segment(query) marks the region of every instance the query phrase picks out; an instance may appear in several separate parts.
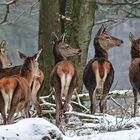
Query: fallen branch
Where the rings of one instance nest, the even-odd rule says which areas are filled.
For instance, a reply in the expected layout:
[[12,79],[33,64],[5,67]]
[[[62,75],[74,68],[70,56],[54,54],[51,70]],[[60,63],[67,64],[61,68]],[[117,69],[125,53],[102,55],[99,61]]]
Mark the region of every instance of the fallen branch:
[[[133,98],[133,96],[132,92],[133,94],[132,90],[122,90],[120,91],[116,90],[112,90],[114,91],[110,91],[108,95],[108,99],[111,95],[114,99],[119,98]],[[78,95],[78,99],[79,98],[83,100],[89,100],[89,96],[88,92],[84,91],[84,94],[78,94],[77,96],[75,95],[72,96],[72,100],[76,100]],[[98,101],[100,98],[100,96],[98,95],[96,97]]]

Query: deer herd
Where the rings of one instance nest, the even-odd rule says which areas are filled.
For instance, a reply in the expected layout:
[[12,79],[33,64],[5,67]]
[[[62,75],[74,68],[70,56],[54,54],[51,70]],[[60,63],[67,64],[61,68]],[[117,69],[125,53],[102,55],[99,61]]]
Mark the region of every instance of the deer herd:
[[[3,120],[3,124],[9,124],[13,122],[14,114],[20,112],[24,118],[30,117],[30,106],[31,102],[35,107],[36,113],[40,118],[42,115],[39,97],[40,97],[40,90],[43,84],[45,77],[44,73],[39,67],[38,59],[42,51],[42,49],[32,56],[27,56],[21,52],[18,52],[20,58],[24,60],[23,65],[13,66],[8,55],[6,48],[6,41],[2,40],[0,44],[0,58],[1,62],[0,77],[0,112]],[[83,75],[83,82],[85,86],[89,93],[90,103],[90,108],[91,114],[96,114],[96,95],[99,94],[100,96],[100,103],[99,101],[100,112],[105,113],[107,112],[107,96],[109,92],[113,82],[114,78],[114,69],[111,63],[108,58],[108,49],[115,47],[120,47],[123,41],[108,34],[105,26],[102,25],[95,36],[94,41],[95,56],[89,61],[84,70]],[[66,122],[68,121],[68,116],[64,113],[69,110],[69,105],[71,101],[71,98],[74,92],[78,87],[78,77],[76,67],[72,61],[67,60],[68,57],[76,55],[81,55],[81,50],[73,47],[69,44],[65,42],[65,33],[59,39],[54,32],[51,35],[51,39],[53,46],[53,53],[55,65],[51,71],[50,76],[50,87],[52,87],[54,94],[56,106],[56,124],[60,129],[61,125],[62,117],[63,114]],[[130,82],[132,86],[134,97],[134,112],[133,116],[136,116],[136,112],[138,104],[137,100],[140,93],[140,38],[136,39],[132,33],[130,33],[129,38],[131,42],[131,63],[129,69],[129,76]]]

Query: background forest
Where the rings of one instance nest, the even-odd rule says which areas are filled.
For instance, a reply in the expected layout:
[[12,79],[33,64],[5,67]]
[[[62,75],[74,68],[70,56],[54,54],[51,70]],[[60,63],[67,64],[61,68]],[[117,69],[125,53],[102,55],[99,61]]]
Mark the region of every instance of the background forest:
[[[130,56],[130,48],[129,33],[132,32],[138,39],[140,36],[140,0],[0,0],[0,40],[7,40],[7,50],[13,64],[18,65],[23,63],[19,58],[17,50],[19,50],[28,55],[34,54],[38,49],[43,48],[43,51],[39,60],[40,67],[45,72],[45,82],[41,91],[42,96],[41,101],[42,110],[45,120],[37,118],[32,118],[32,120],[25,119],[18,123],[15,123],[11,128],[4,126],[0,127],[0,140],[5,138],[7,129],[10,134],[6,140],[16,137],[14,135],[17,137],[21,134],[23,139],[29,139],[30,135],[33,139],[38,140],[47,133],[55,139],[57,137],[62,136],[64,140],[72,140],[71,136],[75,136],[73,140],[93,139],[93,135],[96,140],[117,140],[122,138],[125,140],[138,140],[139,136],[140,122],[139,117],[131,118],[133,103],[132,98],[127,98],[127,95],[132,97],[132,92],[128,90],[131,89],[128,77],[128,69],[131,61]],[[60,37],[65,31],[66,35],[66,41],[76,48],[80,48],[82,52],[81,56],[75,56],[74,58],[70,58],[76,65],[79,78],[79,96],[74,96],[72,100],[72,104],[77,112],[70,112],[70,124],[66,128],[65,134],[71,138],[66,137],[54,126],[50,122],[54,123],[55,105],[54,100],[52,96],[48,96],[50,92],[49,83],[49,79],[50,71],[54,65],[54,59],[52,53],[52,43],[50,38],[51,32],[55,32]],[[115,78],[111,90],[117,90],[112,92],[113,94],[123,96],[123,98],[115,98],[111,95],[109,95],[108,100],[109,107],[108,114],[102,114],[98,113],[94,116],[89,114],[89,98],[86,90],[82,83],[82,76],[86,63],[93,58],[94,54],[93,40],[95,35],[102,24],[106,25],[108,28],[108,33],[123,40],[124,44],[119,48],[114,48],[109,51],[109,59],[113,65],[115,70]],[[17,128],[17,131],[13,134],[12,127]],[[129,130],[120,132],[116,134],[119,130]],[[31,117],[35,116],[34,109]],[[17,116],[16,120],[22,119]],[[49,123],[45,121],[49,119]],[[23,126],[23,131],[20,130]],[[90,137],[86,135],[91,135]]]

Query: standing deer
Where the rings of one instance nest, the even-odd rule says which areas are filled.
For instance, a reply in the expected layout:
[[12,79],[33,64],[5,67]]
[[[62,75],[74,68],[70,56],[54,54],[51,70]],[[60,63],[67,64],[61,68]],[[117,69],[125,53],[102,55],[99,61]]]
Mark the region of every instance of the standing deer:
[[37,63],[38,57],[39,57],[42,50],[40,50],[40,51],[31,57],[26,57],[25,55],[21,54],[19,55],[24,59],[24,63],[22,66],[19,74],[17,75],[11,76],[7,76],[0,79],[0,111],[3,119],[3,123],[6,124],[10,124],[13,116],[16,111],[22,111],[24,116],[25,117],[29,117],[29,103],[31,99],[31,88],[30,88],[34,78],[34,75],[39,75],[40,73],[39,74],[38,61]]
[[89,92],[90,99],[91,103],[90,109],[92,114],[95,114],[96,110],[96,94],[99,94],[100,96],[100,101],[99,105],[100,107],[100,111],[103,113],[107,111],[107,104],[106,106],[107,99],[107,95],[110,89],[114,79],[114,69],[111,63],[108,59],[108,50],[113,47],[120,46],[123,42],[123,41],[108,34],[107,33],[106,28],[102,25],[95,37],[94,40],[94,44],[95,54],[94,58],[89,61],[84,71],[83,76],[83,82],[86,88]]
[[[4,41],[2,41],[0,45],[0,59],[2,64],[2,68],[4,68],[4,70],[2,69],[0,69],[0,78],[2,78],[6,76],[11,76],[19,73],[22,66],[22,65],[17,66],[13,67],[8,55],[6,48],[6,42]],[[31,86],[32,93],[32,97],[34,100],[34,105],[37,112],[37,114],[40,118],[42,116],[41,107],[39,103],[40,101],[39,96],[40,98],[40,92],[39,92],[42,86],[44,81],[44,76],[45,78],[43,71],[40,70],[40,74],[39,76],[35,76]],[[20,55],[21,57],[25,55],[20,52]]]
[[11,67],[12,65],[12,64],[9,58],[6,48],[6,41],[4,40],[2,40],[0,44],[0,58],[2,66],[2,69]]
[[[78,55],[81,53],[81,50],[79,49],[72,48],[70,45],[64,42],[64,35],[60,38],[59,38],[54,34],[56,33],[52,33],[53,50],[53,54],[55,59],[55,65],[50,74],[50,84],[53,88],[55,92],[54,95],[55,95],[56,109],[56,124],[60,129],[61,121],[62,121],[61,118],[63,113],[68,110],[68,104],[70,103],[71,97],[74,91],[77,87],[77,80],[78,82],[76,68],[72,62],[67,60],[67,57],[71,56]],[[66,122],[66,117],[65,120]]]
[[138,96],[140,93],[140,38],[136,39],[135,38],[134,36],[130,31],[129,38],[131,42],[131,63],[129,69],[129,79],[133,89],[134,99],[134,112],[133,116],[135,117],[136,116],[136,112],[138,103],[137,104]]

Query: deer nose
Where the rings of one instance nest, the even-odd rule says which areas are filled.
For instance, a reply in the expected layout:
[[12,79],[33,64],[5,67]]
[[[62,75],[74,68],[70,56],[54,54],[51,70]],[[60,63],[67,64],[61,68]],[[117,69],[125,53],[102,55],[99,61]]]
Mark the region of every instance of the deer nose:
[[78,52],[81,53],[82,51],[80,48]]
[[81,55],[82,51],[80,48],[78,51],[78,55]]
[[12,66],[12,63],[8,64],[11,66]]
[[123,39],[122,41],[121,39],[121,43],[124,43]]

